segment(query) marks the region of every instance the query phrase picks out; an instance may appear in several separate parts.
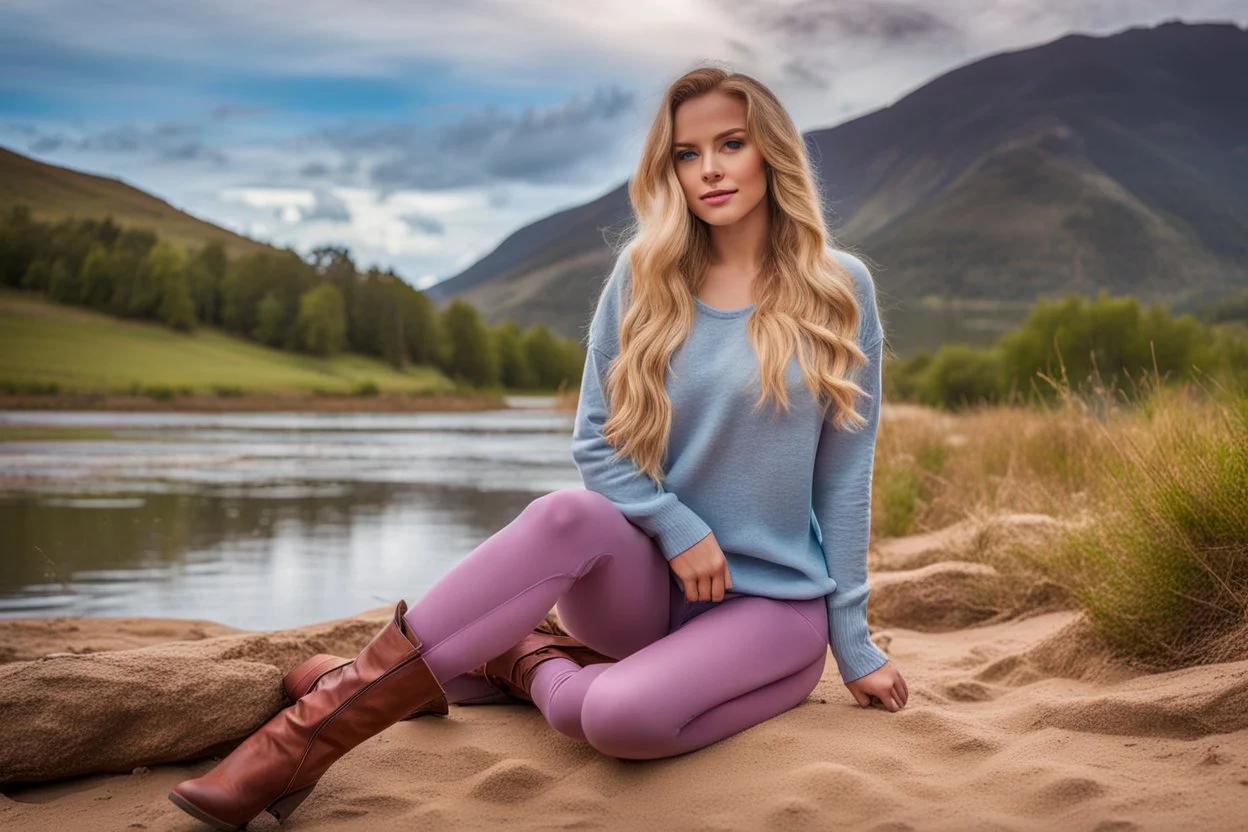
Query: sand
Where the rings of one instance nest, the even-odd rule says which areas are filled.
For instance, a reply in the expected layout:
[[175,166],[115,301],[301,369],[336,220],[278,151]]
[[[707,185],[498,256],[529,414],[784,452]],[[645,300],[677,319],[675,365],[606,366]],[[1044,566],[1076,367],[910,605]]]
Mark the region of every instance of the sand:
[[[654,762],[613,759],[553,731],[533,707],[517,705],[451,706],[451,715],[397,723],[337,761],[283,828],[305,830],[433,829],[782,830],[1110,830],[1248,829],[1248,660],[1145,675],[1112,660],[1079,611],[1058,608],[1054,595],[1002,592],[997,598],[1041,598],[1035,609],[1017,609],[968,626],[925,626],[921,620],[875,627],[873,636],[907,677],[911,699],[901,712],[860,708],[840,682],[831,658],[820,686],[804,704],[774,719],[694,753]],[[212,758],[25,785],[0,785],[0,828],[7,830],[206,830],[167,800],[171,786],[212,769]],[[122,651],[252,636],[210,622],[161,619],[63,618],[0,623],[0,640],[11,663],[60,652]],[[933,561],[922,553],[941,550],[942,538],[928,536],[879,546],[875,561],[901,567],[879,574],[895,593],[931,586],[937,573],[986,578],[980,570],[956,568],[957,560]],[[361,612],[367,631],[393,608]],[[278,829],[277,821],[263,812],[248,828]],[[1014,518],[1021,527],[1034,526],[1034,518]]]

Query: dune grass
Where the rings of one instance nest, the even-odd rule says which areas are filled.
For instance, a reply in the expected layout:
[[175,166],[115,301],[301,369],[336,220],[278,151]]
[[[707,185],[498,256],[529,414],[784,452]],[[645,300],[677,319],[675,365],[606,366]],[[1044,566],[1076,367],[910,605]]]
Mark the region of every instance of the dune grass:
[[232,394],[257,393],[351,393],[384,392],[429,393],[454,390],[454,385],[434,367],[412,367],[401,372],[378,360],[358,355],[319,358],[267,348],[210,328],[186,336],[155,324],[122,320],[81,309],[46,302],[27,292],[0,291],[0,382],[14,388],[58,392],[95,391],[117,393],[148,391]]
[[1026,573],[1055,583],[1086,613],[1098,632],[1122,660],[1149,672],[1248,657],[1248,399],[1217,389],[1163,387],[1158,380],[1141,379],[1134,392],[1075,392],[1058,380],[1059,403],[1046,407],[981,407],[955,415],[908,405],[881,424],[873,497],[873,533],[880,538],[939,529],[969,518],[982,521],[1001,514],[1040,513],[1064,520],[1064,531],[1039,546],[987,543],[955,557],[986,562],[1004,572]]
[[1156,670],[1248,658],[1248,405],[1211,407],[1168,391],[1157,391],[1141,417],[1144,428],[1109,436],[1113,446],[1104,464],[1111,477],[1101,498],[1098,521],[1071,531],[1061,548],[1043,561],[1051,574],[1060,575],[1106,639],[1137,665]]

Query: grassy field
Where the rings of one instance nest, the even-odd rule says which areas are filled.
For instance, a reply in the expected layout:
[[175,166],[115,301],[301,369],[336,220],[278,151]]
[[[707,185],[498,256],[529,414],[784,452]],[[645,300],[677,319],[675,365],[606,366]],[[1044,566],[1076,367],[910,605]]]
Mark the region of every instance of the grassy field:
[[0,290],[0,383],[19,385],[54,385],[59,392],[94,391],[122,393],[139,390],[163,389],[177,392],[218,393],[322,392],[347,394],[374,387],[379,392],[427,393],[453,390],[452,383],[436,369],[417,366],[401,372],[375,359],[353,355],[322,359],[266,348],[214,330],[202,329],[191,335],[176,333],[159,325],[121,320],[81,309],[53,304],[27,293]]

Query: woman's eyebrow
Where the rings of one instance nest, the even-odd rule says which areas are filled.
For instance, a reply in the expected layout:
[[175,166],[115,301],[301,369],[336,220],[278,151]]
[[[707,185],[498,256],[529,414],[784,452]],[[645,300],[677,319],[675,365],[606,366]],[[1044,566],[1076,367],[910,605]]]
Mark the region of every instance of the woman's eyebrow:
[[[713,137],[712,141],[716,141],[726,136],[736,132],[744,131],[745,127],[734,127],[721,132],[714,137]],[[673,148],[680,147],[694,147],[697,145],[687,142],[673,142]]]

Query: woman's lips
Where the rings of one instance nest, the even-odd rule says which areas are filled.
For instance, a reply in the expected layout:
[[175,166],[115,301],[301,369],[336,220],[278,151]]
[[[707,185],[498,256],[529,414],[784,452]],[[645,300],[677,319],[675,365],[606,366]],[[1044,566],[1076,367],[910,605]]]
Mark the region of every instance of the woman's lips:
[[703,197],[702,200],[705,204],[718,205],[728,201],[736,192],[735,190],[729,192],[707,197]]

